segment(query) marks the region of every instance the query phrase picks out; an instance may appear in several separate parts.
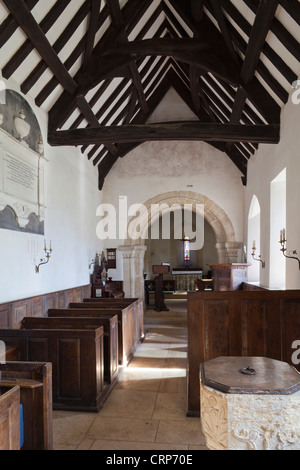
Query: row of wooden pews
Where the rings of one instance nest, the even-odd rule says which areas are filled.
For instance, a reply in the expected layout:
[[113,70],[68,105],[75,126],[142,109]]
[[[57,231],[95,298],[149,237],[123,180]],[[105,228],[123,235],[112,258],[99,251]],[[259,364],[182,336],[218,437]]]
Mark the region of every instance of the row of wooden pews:
[[[48,376],[46,383],[39,380],[42,392],[39,397],[38,404],[26,405],[26,412],[31,409],[30,418],[24,413],[24,445],[22,449],[52,449],[52,434],[49,430],[52,422],[52,409],[92,411],[99,412],[118,379],[121,368],[129,363],[138,345],[144,338],[144,304],[142,299],[93,298],[70,304],[67,308],[48,309],[46,316],[24,317],[20,329],[0,329],[0,340],[4,342],[13,362],[6,360],[5,364],[0,364],[1,377],[0,387],[14,386],[24,388],[31,381],[32,388],[37,387],[37,363]],[[1,443],[1,435],[7,437],[10,426],[4,431],[0,426],[0,450],[4,448],[8,441]],[[40,440],[35,437],[29,441],[29,437],[33,432],[29,430],[31,421],[39,425],[34,428],[34,434],[39,434]],[[29,364],[36,371],[30,378]],[[1,421],[1,396],[0,394],[0,423]],[[3,398],[9,391],[4,389]],[[51,380],[48,374],[51,369]],[[19,377],[23,382],[22,386]]]

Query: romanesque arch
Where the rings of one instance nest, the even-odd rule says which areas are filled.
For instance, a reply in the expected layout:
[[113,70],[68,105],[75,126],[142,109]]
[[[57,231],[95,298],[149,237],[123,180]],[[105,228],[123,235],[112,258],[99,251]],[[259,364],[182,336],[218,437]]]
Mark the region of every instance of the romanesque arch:
[[215,232],[217,242],[216,245],[219,263],[232,263],[237,262],[242,245],[242,243],[236,240],[234,228],[228,216],[222,208],[209,198],[200,194],[190,191],[171,191],[157,195],[140,205],[139,226],[141,236],[137,240],[130,236],[132,229],[132,225],[136,217],[132,217],[128,223],[128,232],[129,236],[124,241],[124,245],[119,248],[123,255],[123,274],[124,288],[126,296],[135,297],[143,296],[144,292],[144,285],[143,272],[144,270],[145,236],[151,223],[160,216],[161,212],[157,209],[164,207],[167,209],[175,205],[183,209],[187,205],[193,206],[193,210],[197,210],[201,205],[204,210],[203,215]]

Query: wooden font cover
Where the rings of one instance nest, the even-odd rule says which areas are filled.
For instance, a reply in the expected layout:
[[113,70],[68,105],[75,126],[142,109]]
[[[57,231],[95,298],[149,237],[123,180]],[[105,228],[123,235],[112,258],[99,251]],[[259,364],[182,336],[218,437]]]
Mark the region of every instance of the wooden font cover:
[[286,395],[294,393],[300,389],[300,374],[290,365],[284,362],[263,357],[218,357],[200,364],[200,377],[203,384],[225,393],[248,394],[255,394]]

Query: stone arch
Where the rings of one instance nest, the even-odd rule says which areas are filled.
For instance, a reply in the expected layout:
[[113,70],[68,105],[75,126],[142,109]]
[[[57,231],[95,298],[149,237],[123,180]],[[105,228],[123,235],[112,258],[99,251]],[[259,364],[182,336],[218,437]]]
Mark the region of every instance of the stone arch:
[[[228,216],[222,208],[213,201],[207,197],[192,191],[172,191],[157,195],[147,200],[145,203],[135,207],[140,213],[138,218],[139,222],[141,236],[136,240],[130,236],[124,241],[124,245],[119,248],[123,255],[123,275],[124,289],[126,296],[133,297],[140,297],[144,295],[144,280],[143,276],[145,245],[145,236],[151,223],[155,219],[151,219],[150,211],[151,207],[164,205],[170,208],[175,204],[184,209],[184,205],[191,204],[196,209],[198,205],[204,205],[204,217],[212,227],[215,233],[217,242],[216,245],[219,263],[231,263],[238,262],[239,252],[243,245],[242,243],[236,240],[234,228]],[[136,216],[132,216],[128,223],[128,234],[132,233],[132,225],[134,220],[136,220]],[[159,217],[160,212],[156,212],[155,217]]]

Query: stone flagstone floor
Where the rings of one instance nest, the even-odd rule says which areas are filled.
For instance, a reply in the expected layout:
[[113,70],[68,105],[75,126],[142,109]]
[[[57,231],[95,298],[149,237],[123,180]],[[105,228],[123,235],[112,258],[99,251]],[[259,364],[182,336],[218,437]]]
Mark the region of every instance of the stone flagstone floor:
[[186,417],[186,365],[187,349],[186,300],[165,300],[170,312],[158,312],[148,308],[145,314],[145,341],[140,345],[128,367],[122,372],[118,382],[101,410],[96,413],[53,411],[53,428],[54,450],[207,450],[199,419]]

